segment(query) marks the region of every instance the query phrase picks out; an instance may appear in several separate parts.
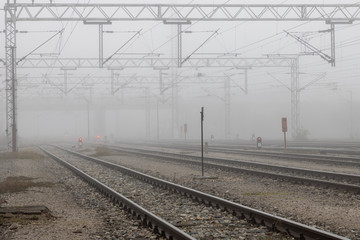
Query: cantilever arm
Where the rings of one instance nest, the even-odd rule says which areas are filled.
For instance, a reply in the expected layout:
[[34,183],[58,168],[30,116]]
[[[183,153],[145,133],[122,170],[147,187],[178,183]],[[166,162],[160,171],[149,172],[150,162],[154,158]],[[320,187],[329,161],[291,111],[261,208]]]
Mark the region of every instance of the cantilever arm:
[[19,59],[16,63],[17,64],[22,61],[30,55],[40,48],[55,37],[56,36],[59,34],[62,34],[64,30],[64,27],[63,29],[59,31],[55,34],[52,36],[47,40],[41,44],[29,53],[23,57]]

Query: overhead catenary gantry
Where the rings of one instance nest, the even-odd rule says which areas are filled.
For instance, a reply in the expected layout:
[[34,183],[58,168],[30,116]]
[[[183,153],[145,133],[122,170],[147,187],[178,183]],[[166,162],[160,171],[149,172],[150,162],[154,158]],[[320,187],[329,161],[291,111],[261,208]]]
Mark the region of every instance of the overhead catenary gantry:
[[217,4],[115,4],[38,4],[18,3],[8,0],[4,7],[5,13],[5,34],[6,38],[5,42],[6,84],[6,112],[7,126],[6,131],[8,138],[8,147],[10,151],[17,151],[17,142],[16,83],[16,23],[20,21],[77,21],[106,23],[116,21],[163,21],[164,23],[179,22],[187,23],[193,21],[324,21],[329,24],[337,24],[352,23],[353,21],[360,20],[360,4],[336,4],[328,5],[320,4],[278,5],[271,5],[265,4],[257,5],[239,4],[235,5]]
[[[226,56],[226,57],[221,56],[219,57],[195,58],[190,58],[182,64],[183,68],[231,68],[235,68],[244,70],[245,80],[243,91],[247,94],[247,70],[251,68],[256,68],[265,67],[269,68],[274,67],[289,67],[291,71],[298,69],[293,67],[295,63],[295,59],[291,57],[282,57],[244,58],[235,56],[231,57]],[[126,68],[152,68],[159,71],[160,91],[160,96],[163,97],[162,78],[162,71],[171,68],[176,68],[178,64],[177,58],[149,57],[135,58],[133,57],[112,58],[104,63],[103,67],[111,70],[111,93],[112,95],[117,92],[120,88],[115,88],[114,83],[116,70],[122,70]],[[65,96],[68,92],[67,87],[67,70],[70,70],[84,68],[96,68],[101,60],[97,58],[28,58],[18,61],[17,68],[59,68],[64,70],[64,83],[61,89]],[[226,92],[225,97],[225,135],[228,139],[230,135],[230,84],[225,85]],[[292,72],[291,79],[298,79],[297,72]],[[176,106],[172,108],[174,112],[173,121],[177,118]],[[208,83],[211,79],[204,79],[203,82]],[[226,76],[225,82],[230,79]],[[177,99],[175,96],[171,99]],[[295,123],[297,127],[300,124]],[[175,90],[172,95],[176,94]],[[176,86],[172,86],[173,90]],[[293,109],[297,109],[295,106]]]
[[[290,67],[291,71],[293,70],[294,59],[289,57],[280,58],[278,56],[274,58],[270,57],[256,58],[240,58],[236,56],[230,57],[221,57],[193,58],[189,58],[182,63],[182,68],[231,68],[235,68],[244,70],[245,80],[243,91],[247,94],[247,70],[251,68],[268,67]],[[102,65],[111,71],[111,94],[116,93],[120,88],[114,86],[115,78],[115,71],[127,68],[152,68],[159,71],[160,91],[160,98],[163,99],[164,95],[162,80],[162,70],[178,67],[178,58],[149,57],[137,58],[132,57],[123,58],[112,58]],[[101,60],[94,58],[43,58],[27,58],[19,61],[18,68],[59,68],[64,70],[64,83],[61,89],[65,96],[68,92],[67,87],[67,69],[96,68]],[[224,85],[225,91],[225,138],[230,137],[230,83]],[[177,118],[177,96],[173,96],[178,93],[173,89],[177,87],[177,82],[171,86],[172,92],[172,118],[173,130],[177,125],[175,122]],[[225,83],[229,81],[229,77],[225,76]],[[212,80],[207,79],[202,82],[207,83]],[[291,76],[295,77],[296,73]]]

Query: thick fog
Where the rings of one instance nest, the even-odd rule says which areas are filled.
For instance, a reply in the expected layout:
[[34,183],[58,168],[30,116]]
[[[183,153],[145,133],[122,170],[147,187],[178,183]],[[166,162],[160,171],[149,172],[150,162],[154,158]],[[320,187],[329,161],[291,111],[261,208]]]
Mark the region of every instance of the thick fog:
[[[62,69],[50,66],[46,68],[23,68],[20,63],[17,68],[18,92],[18,136],[25,141],[41,141],[50,139],[75,141],[79,137],[92,140],[97,138],[111,140],[136,139],[185,139],[184,124],[187,124],[186,139],[200,139],[200,111],[203,106],[205,110],[204,128],[206,139],[212,135],[217,139],[250,139],[253,134],[268,139],[281,139],[283,135],[281,128],[281,117],[288,117],[289,138],[316,139],[360,139],[360,101],[359,94],[360,60],[360,22],[355,21],[351,24],[340,24],[335,26],[336,65],[333,66],[287,33],[297,36],[329,56],[331,47],[330,25],[322,21],[253,21],[239,22],[235,21],[219,22],[196,21],[182,27],[182,60],[201,58],[242,58],[297,57],[299,62],[297,91],[299,131],[298,135],[292,131],[291,66],[278,67],[256,66],[205,67],[159,68],[144,67],[136,68],[129,62],[128,67],[113,69],[95,67],[91,68]],[[53,21],[49,22],[17,22],[17,59],[27,55],[29,59],[99,58],[99,25],[89,25],[82,22]],[[177,25],[165,24],[161,21],[115,21],[108,25],[103,25],[103,50],[104,60],[116,53],[113,58],[126,59],[177,58]],[[206,4],[341,4],[336,1],[204,1],[121,1],[123,3]],[[0,76],[3,84],[1,91],[1,132],[5,137],[6,123],[5,84],[5,69],[2,65]],[[53,3],[119,3],[120,1],[97,1],[93,0],[61,1],[52,0]],[[0,43],[0,58],[5,59],[5,34],[1,32]],[[342,4],[360,4],[356,1],[341,1]],[[0,30],[5,29],[4,21],[0,20]],[[51,1],[38,1],[34,3],[48,3]],[[0,19],[5,17],[2,8]],[[24,0],[16,3],[32,3]]]

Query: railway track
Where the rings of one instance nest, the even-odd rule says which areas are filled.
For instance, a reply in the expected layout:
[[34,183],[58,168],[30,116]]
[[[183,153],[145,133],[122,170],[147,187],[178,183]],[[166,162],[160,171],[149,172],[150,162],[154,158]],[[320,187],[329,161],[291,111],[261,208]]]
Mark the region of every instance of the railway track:
[[[334,155],[355,156],[359,161],[360,149],[360,143],[358,142],[345,143],[321,142],[322,143],[316,142],[307,141],[303,142],[288,142],[287,146],[288,152],[296,152],[305,154],[313,152],[316,152],[320,154],[330,154]],[[256,143],[254,142],[249,143],[248,141],[217,141],[215,142],[209,142],[209,148],[213,149],[217,148],[235,151],[245,149],[252,151],[257,151]],[[178,148],[186,149],[193,148],[200,149],[198,142],[190,141],[186,143],[183,141],[175,141],[171,142],[167,142],[151,143],[152,142],[141,143],[141,145],[146,145],[155,147]],[[284,148],[282,142],[274,141],[267,141],[263,146],[262,150],[272,152],[283,152]],[[131,144],[139,144],[138,142],[134,142]],[[127,142],[123,144],[129,144]]]
[[[178,196],[178,193],[196,200],[199,202],[205,203],[214,207],[209,209],[214,209],[219,208],[232,214],[225,214],[233,217],[235,215],[241,219],[244,218],[251,222],[255,222],[275,231],[279,231],[290,235],[298,239],[347,239],[340,236],[320,230],[282,218],[263,212],[232,202],[204,193],[169,182],[143,174],[121,166],[98,159],[87,156],[69,150],[65,150],[69,153],[74,154],[80,158],[84,158],[88,160],[96,162],[114,170],[119,171],[150,184],[173,192]],[[221,226],[220,229],[229,228],[230,225]],[[245,223],[239,222],[240,223],[233,222],[232,226]],[[110,182],[115,181],[108,176],[107,178]],[[178,199],[178,197],[170,196],[170,199]],[[206,210],[208,216],[210,210]],[[110,174],[107,169],[106,175]],[[207,227],[213,229],[215,226]],[[141,191],[145,191],[142,186]],[[154,201],[158,203],[158,198]],[[208,219],[206,217],[200,221]],[[185,225],[191,228],[191,225]],[[234,232],[233,228],[230,232]],[[78,160],[73,161],[78,163]],[[97,165],[96,169],[100,168]],[[181,205],[184,205],[183,200]],[[177,215],[172,213],[172,216]],[[219,228],[215,228],[216,231]]]
[[[258,156],[276,158],[280,158],[293,161],[303,161],[315,163],[326,164],[348,166],[360,167],[360,158],[350,157],[346,156],[325,156],[310,154],[304,154],[288,153],[276,152],[256,151],[248,150],[232,149],[216,147],[211,147],[208,151],[214,152],[218,152],[234,154],[238,154]],[[195,148],[192,149],[195,150]]]
[[196,239],[192,237],[174,226],[145,209],[108,186],[71,164],[42,147],[40,148],[43,152],[58,162],[62,165],[69,169],[84,180],[97,189],[107,197],[109,197],[115,204],[119,204],[122,208],[129,212],[138,219],[141,219],[142,224],[152,229],[153,232],[169,239],[189,239],[193,240]]
[[[302,146],[292,145],[287,145],[287,152],[294,152],[304,154],[309,154],[313,153],[338,155],[357,156],[357,158],[360,154],[360,150],[358,147],[348,146],[340,147],[336,145],[332,146],[331,145],[325,146],[318,146],[320,147],[309,145]],[[242,145],[242,144],[237,145],[233,144],[228,145],[226,144],[216,144],[212,143],[210,147],[217,148],[233,150],[245,149],[257,151],[256,143]],[[285,148],[281,145],[269,145],[265,144],[262,148],[263,150],[273,152],[283,152]],[[185,147],[187,145],[182,145]]]
[[[209,152],[220,153],[236,154],[245,155],[266,157],[270,158],[285,159],[288,161],[294,161],[299,162],[299,161],[340,166],[360,167],[360,157],[342,156],[317,155],[313,154],[305,154],[289,153],[279,152],[283,150],[278,147],[276,152],[272,151],[268,151],[269,147],[260,151],[255,149],[251,150],[242,150],[248,147],[234,146],[216,146],[209,146],[208,150]],[[200,146],[189,145],[185,145],[181,144],[180,145],[176,145],[160,144],[162,145],[151,144],[151,146],[158,147],[167,148],[196,151],[199,151]],[[345,153],[342,151],[336,150],[332,150],[333,153]],[[355,151],[348,151],[344,152],[354,154]],[[357,154],[360,154],[358,151]],[[331,150],[327,150],[328,152]]]
[[[335,173],[334,172],[318,171],[306,169],[286,167],[268,164],[250,162],[246,161],[222,159],[218,158],[204,158],[205,161],[204,166],[234,172],[240,172],[269,178],[285,180],[293,182],[334,188],[339,190],[348,191],[356,193],[360,193],[360,175]],[[132,149],[116,146],[104,145],[108,148],[116,151],[120,151],[134,154],[138,154],[149,157],[171,161],[175,161],[199,165],[201,158],[197,156],[172,153],[140,149]],[[258,168],[266,170],[267,171],[259,171]],[[294,176],[294,174],[302,175],[300,176]],[[285,172],[288,174],[283,174]]]

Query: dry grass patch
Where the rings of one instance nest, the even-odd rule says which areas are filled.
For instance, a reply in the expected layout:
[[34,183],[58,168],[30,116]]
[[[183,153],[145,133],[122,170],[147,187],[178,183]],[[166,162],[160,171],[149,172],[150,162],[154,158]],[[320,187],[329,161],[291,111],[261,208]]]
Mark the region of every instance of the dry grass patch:
[[[8,207],[0,208],[0,226],[4,226],[4,231],[7,227],[8,230],[16,230],[19,225],[23,225],[30,224],[35,222],[39,223],[40,222],[44,222],[56,218],[51,213],[49,209],[45,206],[16,206],[12,207]],[[1,228],[0,231],[1,234]]]
[[42,154],[34,150],[21,150],[23,151],[15,152],[10,152],[0,153],[0,160],[18,159],[32,159],[34,160],[39,159],[43,159],[44,157]]
[[25,176],[20,176],[18,177],[9,177],[4,180],[5,181],[0,182],[0,194],[8,193],[12,193],[25,191],[29,188],[34,187],[51,187],[55,184],[47,182],[33,182],[34,178],[24,177]]

